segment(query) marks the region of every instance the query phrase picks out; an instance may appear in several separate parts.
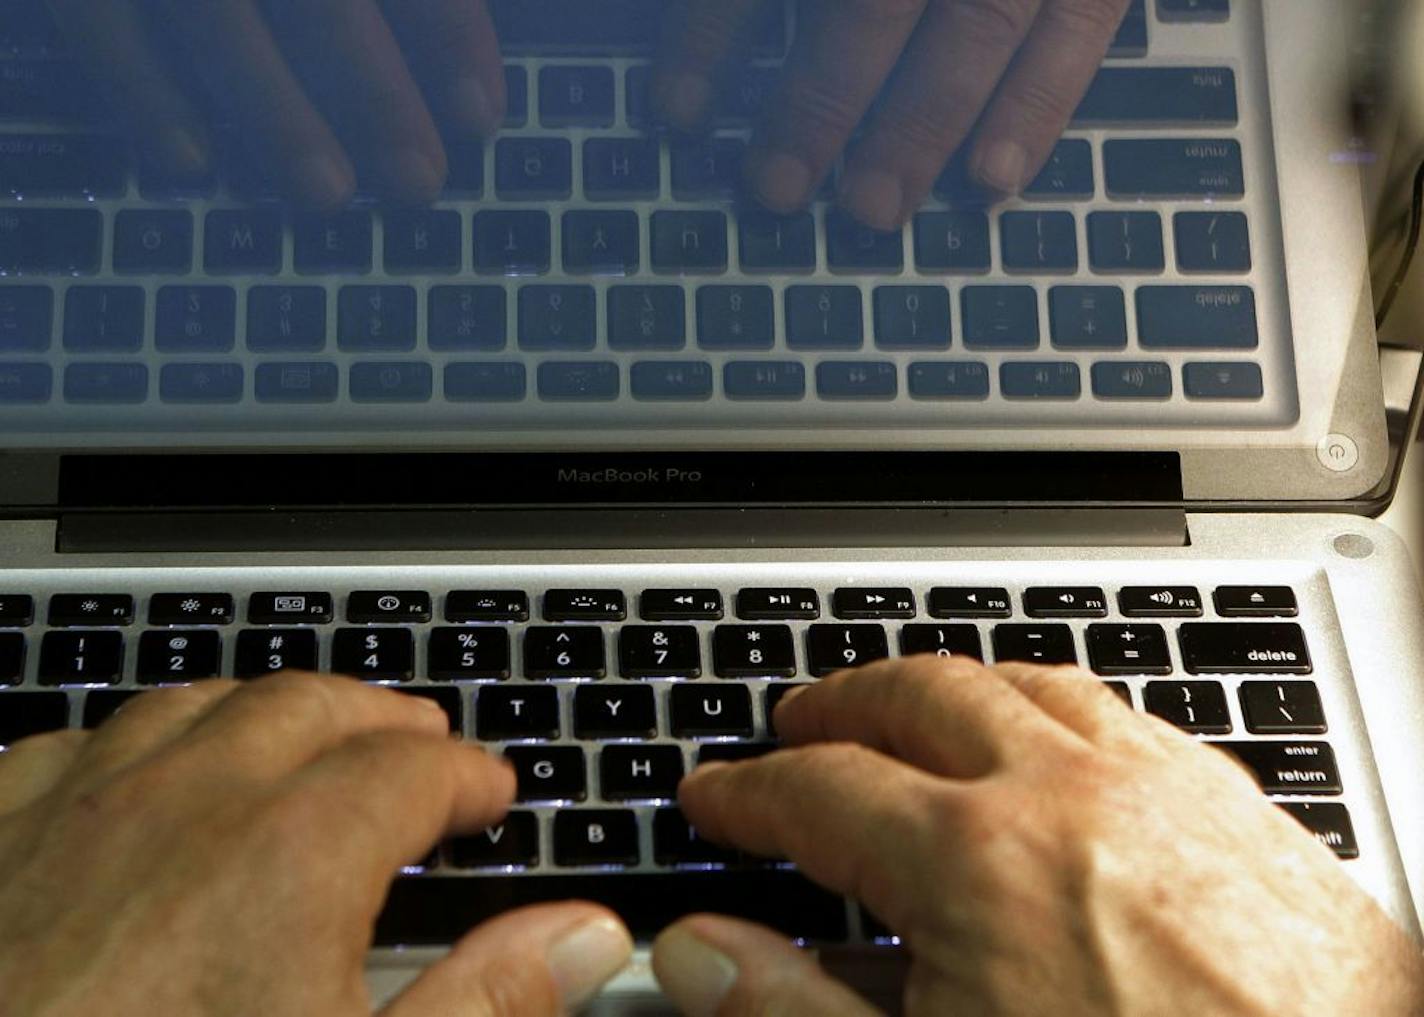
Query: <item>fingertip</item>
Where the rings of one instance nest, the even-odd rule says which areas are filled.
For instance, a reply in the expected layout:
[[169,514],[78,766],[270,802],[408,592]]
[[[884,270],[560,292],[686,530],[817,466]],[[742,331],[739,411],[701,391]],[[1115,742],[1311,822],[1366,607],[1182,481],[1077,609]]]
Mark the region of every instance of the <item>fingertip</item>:
[[842,208],[860,223],[877,231],[887,232],[903,226],[904,188],[901,179],[895,174],[879,169],[854,170],[843,179],[839,199]]
[[382,160],[380,171],[382,179],[394,198],[413,204],[424,204],[435,200],[443,190],[448,169],[442,151],[438,157],[415,148],[392,151]]
[[338,208],[348,203],[354,195],[356,188],[355,173],[344,158],[338,158],[326,153],[315,153],[301,158],[295,163],[292,176],[295,196],[302,204],[321,210]]
[[497,90],[490,89],[479,75],[471,74],[459,80],[453,88],[453,114],[458,122],[479,135],[489,137],[497,133],[506,115],[507,98],[502,87]]
[[673,127],[692,132],[704,122],[712,99],[712,84],[704,75],[692,73],[674,73],[659,82],[652,92],[659,117]]
[[655,939],[652,950],[652,966],[660,987],[686,1017],[714,1017],[739,979],[739,967],[733,959],[697,934],[698,917],[682,920],[666,929]]
[[792,153],[775,150],[748,156],[748,176],[753,192],[762,205],[771,211],[784,214],[799,210],[808,202],[814,183],[811,169],[801,157]]
[[1000,195],[1010,196],[1018,194],[1027,183],[1028,154],[1024,147],[1016,141],[1004,139],[986,141],[978,146],[971,162],[971,174],[977,183]]

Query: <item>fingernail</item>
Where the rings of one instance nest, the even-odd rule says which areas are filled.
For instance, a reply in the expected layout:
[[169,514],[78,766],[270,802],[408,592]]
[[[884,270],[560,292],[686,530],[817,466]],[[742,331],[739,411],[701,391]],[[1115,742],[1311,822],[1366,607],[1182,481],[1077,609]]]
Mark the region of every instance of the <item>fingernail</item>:
[[684,929],[674,928],[667,931],[660,937],[656,947],[659,985],[685,1017],[714,1017],[737,980],[738,970],[733,960]]
[[624,927],[611,917],[600,917],[585,922],[553,943],[547,951],[547,960],[566,1008],[576,1008],[591,999],[606,982],[626,965],[633,949],[632,940]]
[[840,202],[844,209],[863,224],[877,230],[886,231],[899,227],[904,200],[902,183],[897,176],[882,170],[863,170],[854,172],[844,180],[840,197]]
[[1017,194],[1025,184],[1024,176],[1027,159],[1026,151],[1017,142],[999,141],[991,144],[985,149],[976,162],[975,175],[981,183],[1004,194]]
[[331,204],[344,200],[354,185],[348,173],[331,157],[324,155],[313,155],[302,158],[296,165],[295,178],[304,195],[311,201],[318,204]]
[[669,80],[663,91],[663,108],[666,116],[678,126],[689,128],[700,122],[711,100],[711,83],[705,76],[693,74],[679,74]]
[[455,106],[454,112],[457,118],[484,133],[491,133],[499,127],[502,115],[479,79],[473,76],[468,76],[459,81],[455,88],[454,98]]
[[810,167],[800,157],[784,152],[771,152],[759,159],[753,171],[754,188],[760,201],[773,211],[790,211],[801,207],[808,200],[813,184]]

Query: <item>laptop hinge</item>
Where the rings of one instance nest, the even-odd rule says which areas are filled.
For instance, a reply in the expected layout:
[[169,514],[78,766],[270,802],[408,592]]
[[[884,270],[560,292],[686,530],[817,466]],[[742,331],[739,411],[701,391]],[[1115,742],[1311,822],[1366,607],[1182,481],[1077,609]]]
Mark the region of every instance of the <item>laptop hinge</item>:
[[491,509],[452,510],[205,512],[97,512],[61,514],[56,549],[62,553],[372,551],[732,548],[1158,546],[1184,546],[1189,542],[1185,511],[1180,507],[1101,506],[945,507],[905,508],[846,507]]

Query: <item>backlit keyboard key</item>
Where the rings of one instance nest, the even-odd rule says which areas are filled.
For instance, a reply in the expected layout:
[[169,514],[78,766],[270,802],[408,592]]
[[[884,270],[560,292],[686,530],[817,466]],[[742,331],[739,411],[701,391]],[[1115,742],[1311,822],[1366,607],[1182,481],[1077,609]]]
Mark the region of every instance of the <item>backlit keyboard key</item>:
[[188,274],[193,261],[193,221],[191,213],[184,211],[154,210],[123,210],[114,217],[113,268],[120,273]]
[[554,285],[532,285],[523,287],[519,294],[519,344],[522,349],[534,351],[559,350],[590,350],[595,346],[597,335],[597,296],[592,286]]
[[0,137],[0,193],[23,198],[61,197],[112,197],[122,194],[126,184],[127,165],[124,144],[119,139],[87,135],[41,134],[8,134]]
[[1095,192],[1092,148],[1090,142],[1080,139],[1066,139],[1058,142],[1044,167],[1024,191],[1024,196],[1029,199],[1071,200],[1092,198]]
[[1196,734],[1228,734],[1232,729],[1225,693],[1219,683],[1198,681],[1155,681],[1147,683],[1144,689],[1144,704],[1147,711],[1165,720],[1184,731]]
[[1173,391],[1172,371],[1170,365],[1164,362],[1111,361],[1094,363],[1091,374],[1093,394],[1100,399],[1169,399]]
[[0,593],[0,627],[26,627],[33,621],[34,613],[34,598],[28,595]]
[[864,326],[860,290],[850,286],[791,286],[785,291],[786,339],[788,347],[795,349],[858,349],[864,344]]
[[407,286],[349,286],[341,289],[338,300],[338,345],[343,350],[370,352],[392,352],[414,350],[417,342],[417,311],[415,289]]
[[324,593],[299,592],[295,593],[253,593],[248,602],[248,621],[253,624],[318,624],[330,622],[333,618],[333,600],[330,594]]
[[144,632],[140,638],[136,673],[137,681],[145,684],[184,683],[218,676],[222,669],[221,656],[221,642],[218,632],[211,630],[171,630]]
[[529,619],[529,601],[526,592],[514,590],[466,590],[449,592],[445,602],[445,619],[452,622],[493,622],[508,621],[521,622]]
[[1000,216],[1001,244],[1001,258],[1005,271],[1038,273],[1073,272],[1078,266],[1077,228],[1072,214],[1059,212],[1005,212]]
[[988,215],[978,211],[955,211],[951,212],[926,212],[916,215],[913,226],[916,266],[922,270],[962,273],[987,273],[991,266],[990,241]]
[[639,596],[639,614],[644,621],[720,620],[723,616],[723,604],[720,592],[714,589],[646,589]]
[[1258,734],[1322,734],[1327,731],[1327,725],[1318,690],[1311,681],[1280,681],[1274,682],[1248,681],[1241,684],[1239,693],[1247,731]]
[[671,801],[676,798],[677,786],[684,774],[682,749],[675,745],[623,745],[605,747],[599,751],[600,792],[602,797],[610,801],[655,800]]
[[538,863],[540,854],[538,824],[535,813],[526,811],[511,811],[498,823],[479,833],[452,839],[449,843],[451,864],[457,868],[499,868],[532,866]]
[[937,286],[895,286],[876,288],[874,295],[874,325],[876,346],[885,349],[948,349],[951,339],[951,316],[948,289]]
[[433,370],[429,363],[393,362],[368,362],[352,364],[349,377],[351,399],[359,403],[420,403],[429,401],[433,394]]
[[1113,286],[1055,286],[1049,290],[1051,340],[1054,347],[1068,349],[1121,349],[1127,347],[1128,333],[1124,299],[1120,288]]
[[16,685],[23,679],[26,654],[26,640],[23,634],[16,632],[0,632],[0,685]]
[[322,403],[335,401],[338,395],[339,373],[335,364],[319,362],[260,363],[256,369],[254,391],[258,402],[283,403]]
[[285,670],[318,671],[318,648],[316,631],[308,629],[272,629],[244,630],[238,634],[234,663],[234,675],[240,679],[250,679]]
[[583,210],[565,212],[562,222],[563,260],[565,270],[571,273],[607,275],[631,275],[637,272],[641,262],[640,225],[637,215],[630,211],[597,211]]
[[425,686],[401,690],[406,694],[428,700],[441,707],[447,716],[449,729],[453,733],[463,733],[463,693],[457,688],[441,688]]
[[99,212],[88,209],[26,209],[6,208],[0,211],[0,274],[38,273],[89,274],[97,272],[100,264],[103,220]]
[[316,351],[325,348],[327,337],[327,293],[319,287],[285,287],[257,286],[248,291],[247,316],[247,345],[250,350],[287,352]]
[[738,214],[740,264],[743,270],[749,272],[810,272],[816,267],[816,227],[814,217],[808,212],[779,215],[759,210],[748,209]]
[[618,364],[610,361],[577,361],[563,362],[545,361],[539,365],[537,379],[539,398],[550,401],[611,401],[618,398],[621,386]]
[[1224,617],[1295,617],[1298,612],[1297,599],[1293,590],[1285,586],[1221,586],[1214,591],[1213,600],[1218,613]]
[[678,808],[662,808],[655,812],[653,822],[654,860],[660,865],[705,865],[726,864],[735,860],[736,854],[735,850],[707,841],[698,834]]
[[1094,671],[1100,675],[1171,674],[1172,664],[1166,633],[1160,625],[1090,625],[1087,629],[1087,646],[1090,664]]
[[1197,67],[1107,67],[1100,69],[1072,119],[1076,126],[1097,127],[1118,125],[1136,127],[1161,126],[1234,126],[1239,119],[1235,73],[1230,68],[1218,66]]
[[137,696],[144,694],[142,690],[132,689],[96,689],[86,693],[83,706],[82,727],[87,730],[93,730],[109,719],[126,703]]
[[1031,617],[1044,618],[1067,617],[1104,617],[1107,612],[1107,601],[1101,587],[1035,587],[1025,590],[1023,597],[1025,612]]
[[553,687],[510,686],[485,686],[476,692],[476,735],[483,740],[544,739],[558,737],[560,729],[558,693]]
[[584,590],[562,589],[550,589],[543,596],[543,613],[546,620],[553,621],[621,621],[627,616],[626,599],[621,591],[614,589],[590,589]]
[[573,710],[575,736],[582,739],[649,738],[655,736],[657,725],[655,696],[652,687],[618,684],[609,686],[582,686],[575,691]]
[[195,353],[229,352],[234,348],[236,333],[236,293],[232,288],[221,286],[165,286],[158,291],[156,302],[155,346],[160,352]]
[[506,345],[507,317],[505,289],[495,286],[437,286],[430,289],[427,322],[427,340],[431,350],[476,350],[487,351],[502,350]]
[[159,384],[160,398],[166,403],[187,404],[235,403],[241,400],[244,389],[244,368],[239,363],[176,363],[163,365],[160,372]]
[[283,248],[283,229],[281,212],[267,209],[247,209],[239,211],[214,211],[207,214],[205,229],[205,267],[209,273],[277,273],[282,266]]
[[1352,823],[1346,806],[1340,803],[1322,802],[1308,803],[1284,802],[1279,804],[1299,822],[1320,842],[1332,849],[1341,860],[1359,857],[1359,849]]
[[601,810],[582,809],[561,811],[553,818],[554,862],[561,866],[637,865],[639,859],[638,827],[634,812],[623,810]]
[[134,599],[128,594],[56,594],[50,598],[47,622],[52,626],[125,626],[132,623],[134,616]]
[[405,681],[414,676],[414,643],[412,633],[404,628],[352,628],[338,629],[332,637],[332,671],[364,679]]
[[660,148],[655,138],[595,138],[585,142],[583,152],[584,195],[591,200],[651,200],[658,196],[661,185]]
[[511,746],[505,750],[504,756],[514,765],[518,786],[516,800],[523,802],[536,801],[582,801],[587,795],[587,779],[583,748],[570,746]]
[[42,685],[81,684],[114,684],[122,676],[124,657],[124,643],[122,634],[114,631],[51,631],[44,635],[41,645],[38,675]]
[[547,273],[551,265],[551,227],[549,213],[541,211],[509,211],[494,210],[477,212],[474,218],[474,259],[476,270],[482,273],[521,276]]
[[37,286],[0,287],[0,353],[29,352],[42,352],[50,348],[53,319],[53,295],[49,287]]
[[842,669],[861,666],[889,656],[888,642],[883,626],[871,624],[831,625],[820,624],[810,626],[807,635],[808,669],[813,676],[821,677]]
[[983,400],[988,397],[990,390],[990,374],[986,364],[970,361],[935,362],[919,362],[910,364],[908,386],[912,398],[928,400],[957,399]]
[[149,382],[148,368],[144,364],[128,363],[71,363],[64,370],[64,397],[67,402],[77,404],[114,405],[131,405],[141,403],[147,399]]
[[598,627],[569,625],[565,626],[531,626],[524,633],[524,664],[526,677],[536,679],[602,679],[606,673],[606,664],[603,631]]
[[961,292],[961,307],[965,347],[972,349],[1032,349],[1039,345],[1038,302],[1037,292],[1030,286],[965,286]]
[[444,627],[431,629],[428,647],[428,676],[435,681],[471,681],[504,680],[511,674],[509,634],[505,628],[493,626],[470,626],[466,627]]
[[560,138],[506,138],[496,142],[495,165],[495,183],[498,196],[503,200],[566,200],[572,194],[572,150],[570,141]]
[[1188,623],[1181,626],[1179,632],[1184,668],[1194,674],[1235,673],[1258,674],[1306,674],[1312,671],[1311,659],[1301,627],[1293,623]]
[[1010,399],[1039,399],[1072,400],[1080,397],[1082,388],[1080,370],[1076,363],[1066,362],[1039,362],[1004,362],[1000,368],[1000,385],[1003,395]]
[[363,274],[369,272],[372,266],[373,225],[370,213],[366,211],[343,211],[329,214],[305,213],[297,216],[293,225],[294,249],[294,266],[299,273],[340,273]]
[[630,389],[635,399],[653,401],[704,401],[713,397],[714,373],[711,365],[704,362],[683,361],[637,362],[630,369]]
[[1170,199],[1216,198],[1227,199],[1244,197],[1245,184],[1240,143],[1230,139],[1135,139],[1105,141],[1103,148],[1107,193],[1113,199],[1153,198]]
[[747,142],[733,138],[677,138],[671,143],[671,182],[674,199],[682,201],[735,197],[741,186],[742,167]]
[[955,655],[967,656],[982,661],[983,655],[982,642],[976,625],[962,624],[924,624],[906,625],[900,631],[900,649],[903,656],[930,653],[943,657]]
[[542,68],[539,79],[540,120],[544,127],[610,127],[615,119],[615,81],[612,69],[604,66],[579,66],[557,65]]
[[1157,212],[1096,212],[1090,214],[1087,221],[1090,264],[1094,272],[1100,274],[1143,273],[1157,273],[1166,269],[1161,218]]
[[124,286],[74,286],[67,291],[65,305],[64,348],[72,352],[137,352],[143,345],[146,319],[144,291],[138,287]]
[[676,286],[638,286],[611,286],[607,292],[608,344],[612,349],[682,349],[686,344],[685,301],[683,288]]
[[701,675],[700,639],[696,627],[683,625],[653,626],[628,625],[620,630],[618,638],[621,675],[626,678],[653,679],[681,678],[694,679]]
[[1237,286],[1146,286],[1138,289],[1136,295],[1139,341],[1143,348],[1254,349],[1259,341],[1254,293],[1249,287]]
[[913,617],[915,613],[915,595],[909,588],[859,587],[843,587],[835,590],[832,597],[832,613],[838,618],[851,620]]
[[827,257],[828,266],[832,272],[898,273],[903,268],[904,258],[903,233],[899,231],[881,232],[862,225],[840,209],[832,209],[826,215]]
[[746,588],[739,591],[737,598],[737,616],[743,620],[786,619],[814,619],[819,617],[819,596],[813,588]]
[[1330,795],[1342,793],[1341,780],[1333,749],[1327,743],[1314,741],[1300,742],[1273,740],[1254,741],[1220,741],[1208,743],[1235,756],[1253,772],[1264,793],[1292,795]]
[[994,627],[992,642],[996,662],[1017,661],[1039,664],[1076,664],[1078,660],[1072,630],[1065,624],[1001,624]]
[[774,299],[771,288],[762,286],[703,286],[697,292],[697,315],[698,345],[705,349],[770,349],[775,342]]
[[1245,273],[1250,271],[1252,263],[1248,220],[1243,212],[1179,212],[1173,218],[1178,269],[1184,272],[1219,273]]
[[826,400],[891,400],[898,394],[898,368],[893,362],[823,361],[816,366],[817,395]]
[[721,678],[766,677],[790,678],[795,676],[797,670],[795,649],[790,628],[784,625],[719,625],[714,629],[713,638],[714,671]]
[[928,600],[928,613],[935,618],[1005,618],[1011,615],[1012,603],[1008,590],[998,587],[936,587],[931,589]]
[[41,403],[49,401],[53,393],[53,370],[49,364],[22,363],[0,363],[0,404]]
[[7,692],[0,694],[0,745],[8,746],[26,737],[64,729],[68,725],[69,705],[68,698],[61,692]]
[[723,366],[723,385],[726,396],[734,400],[751,400],[792,401],[804,398],[806,390],[805,366],[795,361],[734,361]]
[[388,211],[384,216],[384,267],[390,273],[429,273],[458,271],[461,267],[464,247],[462,219],[458,212],[423,210]]
[[156,594],[149,600],[148,619],[150,624],[163,626],[184,625],[224,625],[234,620],[234,598],[228,594],[201,594]]
[[651,263],[654,271],[661,273],[720,273],[726,271],[728,263],[727,216],[719,211],[657,211],[651,216]]
[[1260,400],[1264,393],[1263,375],[1260,366],[1254,363],[1232,362],[1217,362],[1213,363],[1190,363],[1183,366],[1183,389],[1188,398],[1200,399]]
[[355,623],[397,624],[402,623],[418,623],[428,621],[431,616],[431,599],[428,593],[421,591],[358,591],[351,593],[347,600],[346,615],[348,620]]
[[671,733],[678,738],[731,737],[749,738],[754,734],[750,692],[746,686],[738,684],[711,685],[703,683],[676,684],[669,690],[668,705]]
[[1203,612],[1201,595],[1197,588],[1189,586],[1123,587],[1118,594],[1119,611],[1127,617],[1199,617]]

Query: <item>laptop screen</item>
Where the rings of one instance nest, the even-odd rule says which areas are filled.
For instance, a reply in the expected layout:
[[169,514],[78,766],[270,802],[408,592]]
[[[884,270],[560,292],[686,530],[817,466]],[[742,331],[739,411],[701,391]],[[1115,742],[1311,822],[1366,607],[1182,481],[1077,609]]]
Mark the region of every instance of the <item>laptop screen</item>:
[[[782,499],[956,501],[972,477],[981,501],[1074,499],[1074,477],[1106,478],[1091,498],[1222,503],[1359,499],[1379,483],[1387,462],[1360,172],[1374,155],[1350,119],[1349,37],[1360,9],[1319,0],[1114,0],[1082,20],[1028,15],[1028,5],[887,5],[753,0],[447,0],[425,3],[163,5],[11,0],[0,19],[0,506],[578,501],[590,489],[612,502]],[[397,490],[362,494],[371,476],[402,478]]]

